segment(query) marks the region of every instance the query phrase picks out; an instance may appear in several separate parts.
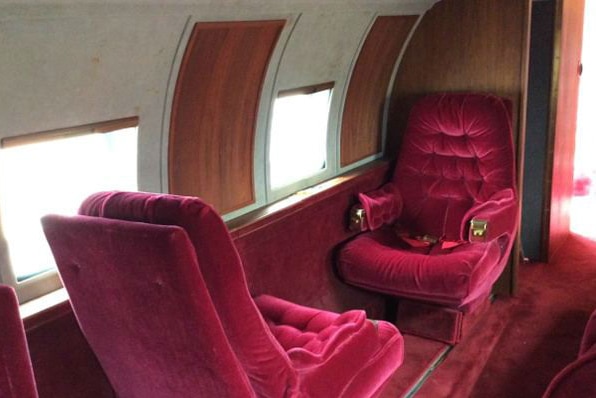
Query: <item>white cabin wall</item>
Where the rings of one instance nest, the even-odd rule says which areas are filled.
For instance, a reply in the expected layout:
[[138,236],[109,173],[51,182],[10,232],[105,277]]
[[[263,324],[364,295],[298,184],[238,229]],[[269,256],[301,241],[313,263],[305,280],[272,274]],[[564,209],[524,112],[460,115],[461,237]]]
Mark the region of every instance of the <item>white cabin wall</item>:
[[0,63],[0,74],[3,78],[0,87],[0,118],[3,122],[0,133],[3,137],[74,126],[135,115],[139,115],[139,181],[142,189],[159,190],[160,186],[155,181],[160,172],[160,135],[165,96],[170,68],[180,34],[185,22],[184,16],[148,16],[136,19],[126,15],[112,16],[53,17],[26,21],[14,20],[0,24],[0,52],[4,61]]
[[[150,191],[167,191],[163,176],[167,174],[164,169],[171,98],[168,85],[175,84],[179,60],[185,47],[187,21],[245,20],[298,18],[298,22],[277,65],[271,65],[269,76],[276,79],[270,86],[280,89],[334,80],[338,91],[344,91],[353,61],[357,56],[361,41],[375,15],[421,14],[436,1],[393,0],[363,2],[354,0],[338,2],[326,1],[218,1],[172,2],[163,5],[150,1],[137,0],[103,5],[88,1],[28,1],[17,4],[0,4],[0,138],[139,115],[139,189]],[[334,105],[331,123],[337,127],[340,119],[340,101]],[[273,93],[265,94],[264,101],[271,100]],[[267,123],[261,123],[260,128],[265,130]]]

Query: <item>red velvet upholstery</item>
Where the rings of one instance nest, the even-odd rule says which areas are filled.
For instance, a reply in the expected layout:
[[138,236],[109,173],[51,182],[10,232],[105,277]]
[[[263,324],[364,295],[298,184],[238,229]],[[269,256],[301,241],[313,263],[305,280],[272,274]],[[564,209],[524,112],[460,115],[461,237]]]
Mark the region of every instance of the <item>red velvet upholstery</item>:
[[578,359],[567,366],[553,379],[543,397],[544,398],[560,398],[583,397],[596,397],[596,311],[594,311],[585,329],[579,353]]
[[[378,326],[366,320],[363,311],[348,312],[340,315],[324,311],[306,308],[267,296],[257,297],[257,305],[249,294],[240,260],[224,223],[212,208],[196,198],[142,193],[109,192],[93,195],[81,205],[80,213],[95,217],[80,216],[62,223],[72,222],[72,228],[82,228],[87,224],[97,224],[97,220],[123,225],[136,225],[175,229],[183,233],[187,241],[183,252],[192,251],[192,256],[184,254],[185,267],[178,270],[163,262],[153,267],[168,275],[175,272],[179,275],[168,281],[160,274],[158,280],[170,290],[176,289],[181,301],[187,294],[176,288],[178,281],[204,278],[204,282],[190,281],[189,286],[204,283],[202,291],[206,298],[201,303],[207,302],[216,319],[206,323],[216,325],[215,330],[225,334],[224,342],[212,343],[212,348],[223,344],[224,350],[229,350],[233,358],[225,363],[238,363],[243,372],[227,376],[219,369],[213,369],[203,377],[219,379],[231,377],[238,385],[229,396],[283,397],[288,396],[329,396],[362,397],[373,396],[401,363],[403,354],[403,339],[392,325],[382,322]],[[70,277],[62,272],[59,250],[79,251],[87,243],[75,245],[60,241],[60,230],[68,231],[65,226],[54,228],[54,234],[47,233],[68,290]],[[169,315],[158,322],[175,324],[197,314],[182,314],[163,309]],[[136,308],[135,315],[141,322],[148,312],[167,303],[152,302],[149,306]],[[148,257],[143,261],[154,261],[158,254],[146,255],[146,248],[132,247],[129,256]],[[119,377],[121,371],[110,371],[112,365],[106,366],[98,353],[101,362],[110,378]],[[109,278],[123,280],[129,279],[114,271]],[[71,296],[75,312],[79,315],[77,297]],[[79,317],[84,334],[88,333],[84,320]],[[101,330],[103,326],[96,321],[91,328]],[[110,295],[121,301],[118,289]],[[251,393],[247,395],[244,389],[247,381]],[[44,221],[48,230],[53,218]],[[90,235],[79,241],[96,240]],[[179,248],[161,256],[171,256]],[[102,349],[89,341],[94,350]],[[137,362],[142,362],[143,355],[139,353]],[[121,381],[125,384],[130,381],[127,376]],[[227,396],[221,393],[206,396]],[[116,282],[105,280],[107,286]],[[198,276],[186,277],[189,272]],[[148,246],[158,246],[156,241]],[[137,295],[131,293],[131,300]]]
[[591,316],[586,326],[582,340],[579,352],[580,356],[586,353],[590,350],[596,347],[596,310],[591,315]]
[[[367,225],[371,231],[358,236],[342,248],[339,258],[339,273],[348,283],[385,293],[444,305],[467,312],[485,298],[505,266],[516,233],[518,208],[515,179],[515,170],[509,101],[489,94],[431,94],[413,106],[392,180],[377,191],[360,194],[359,199],[366,212]],[[472,242],[468,234],[471,219],[480,219],[489,222],[484,242]],[[410,238],[420,236],[430,236],[440,241],[436,244]]]
[[43,220],[44,229],[81,328],[103,367],[119,397],[183,397],[191,391],[199,396],[218,396],[241,397],[250,396],[250,384],[230,346],[197,266],[196,256],[185,232],[180,228],[79,216],[71,218],[47,215]]
[[19,311],[18,301],[14,291],[10,286],[0,285],[0,398],[37,398],[38,396],[24,330]]
[[367,194],[361,193],[358,196],[360,202],[367,215],[365,228],[375,230],[384,225],[388,225],[394,223],[399,217],[403,208],[403,201],[396,184],[389,182],[379,189],[373,192]]

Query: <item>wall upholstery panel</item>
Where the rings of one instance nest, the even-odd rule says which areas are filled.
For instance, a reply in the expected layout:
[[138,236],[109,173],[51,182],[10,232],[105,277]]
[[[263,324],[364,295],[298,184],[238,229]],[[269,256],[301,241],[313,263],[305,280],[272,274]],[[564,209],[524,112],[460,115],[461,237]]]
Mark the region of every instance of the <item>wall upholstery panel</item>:
[[371,318],[384,318],[385,300],[382,296],[349,286],[340,281],[334,272],[335,266],[335,251],[340,244],[354,235],[348,228],[348,209],[356,202],[356,193],[375,189],[387,180],[388,164],[383,162],[368,168],[357,176],[286,208],[269,214],[258,211],[229,223],[233,238],[243,260],[249,286],[252,293],[256,295],[265,293],[275,295],[297,303],[335,311],[343,311],[355,308],[365,308]]
[[169,145],[169,192],[178,194],[200,196],[213,205],[221,214],[254,203],[253,170],[253,155],[257,114],[261,88],[270,57],[285,21],[272,21],[197,23],[194,27],[181,65],[173,101]]
[[[401,62],[393,89],[389,113],[386,154],[391,157],[395,157],[407,121],[409,110],[416,100],[429,93],[451,91],[486,91],[508,98],[513,101],[513,124],[518,146],[518,186],[520,197],[522,193],[523,147],[524,147],[529,46],[529,25],[531,5],[530,0],[506,0],[498,1],[476,0],[444,0],[435,4],[425,15],[413,36]],[[512,264],[505,271],[498,285],[498,291],[508,292],[515,288],[516,270],[520,245],[516,244]]]
[[341,132],[341,156],[340,163],[342,167],[382,151],[382,125],[388,87],[396,61],[418,16],[381,16],[376,19],[363,45],[352,73],[346,97],[343,113]]
[[79,398],[83,397],[96,398],[116,398],[113,390],[104,372],[82,333],[78,325],[69,303],[65,302],[54,308],[31,318],[25,319],[26,334],[37,386],[40,398]]

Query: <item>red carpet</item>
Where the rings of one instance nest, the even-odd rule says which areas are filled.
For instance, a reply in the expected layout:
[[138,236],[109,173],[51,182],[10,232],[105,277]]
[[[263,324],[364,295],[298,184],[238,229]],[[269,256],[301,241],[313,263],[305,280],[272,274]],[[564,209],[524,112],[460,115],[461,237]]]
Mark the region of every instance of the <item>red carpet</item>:
[[554,375],[576,357],[585,324],[590,314],[596,307],[596,243],[577,236],[571,236],[565,251],[560,251],[550,264],[527,264],[521,266],[519,277],[519,290],[516,297],[496,300],[485,320],[477,325],[475,330],[451,352],[445,361],[430,377],[414,397],[436,398],[445,397],[503,398],[540,398]]

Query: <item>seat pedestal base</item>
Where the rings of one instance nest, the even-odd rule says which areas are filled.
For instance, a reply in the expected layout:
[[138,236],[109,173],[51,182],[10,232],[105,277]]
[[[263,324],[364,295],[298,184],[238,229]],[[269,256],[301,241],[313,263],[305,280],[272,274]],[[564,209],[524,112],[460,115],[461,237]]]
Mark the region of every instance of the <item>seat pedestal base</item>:
[[491,300],[487,297],[475,306],[471,311],[465,312],[456,309],[405,299],[400,299],[397,310],[396,325],[402,333],[406,333],[447,343],[453,345],[457,344],[467,332],[489,308]]

